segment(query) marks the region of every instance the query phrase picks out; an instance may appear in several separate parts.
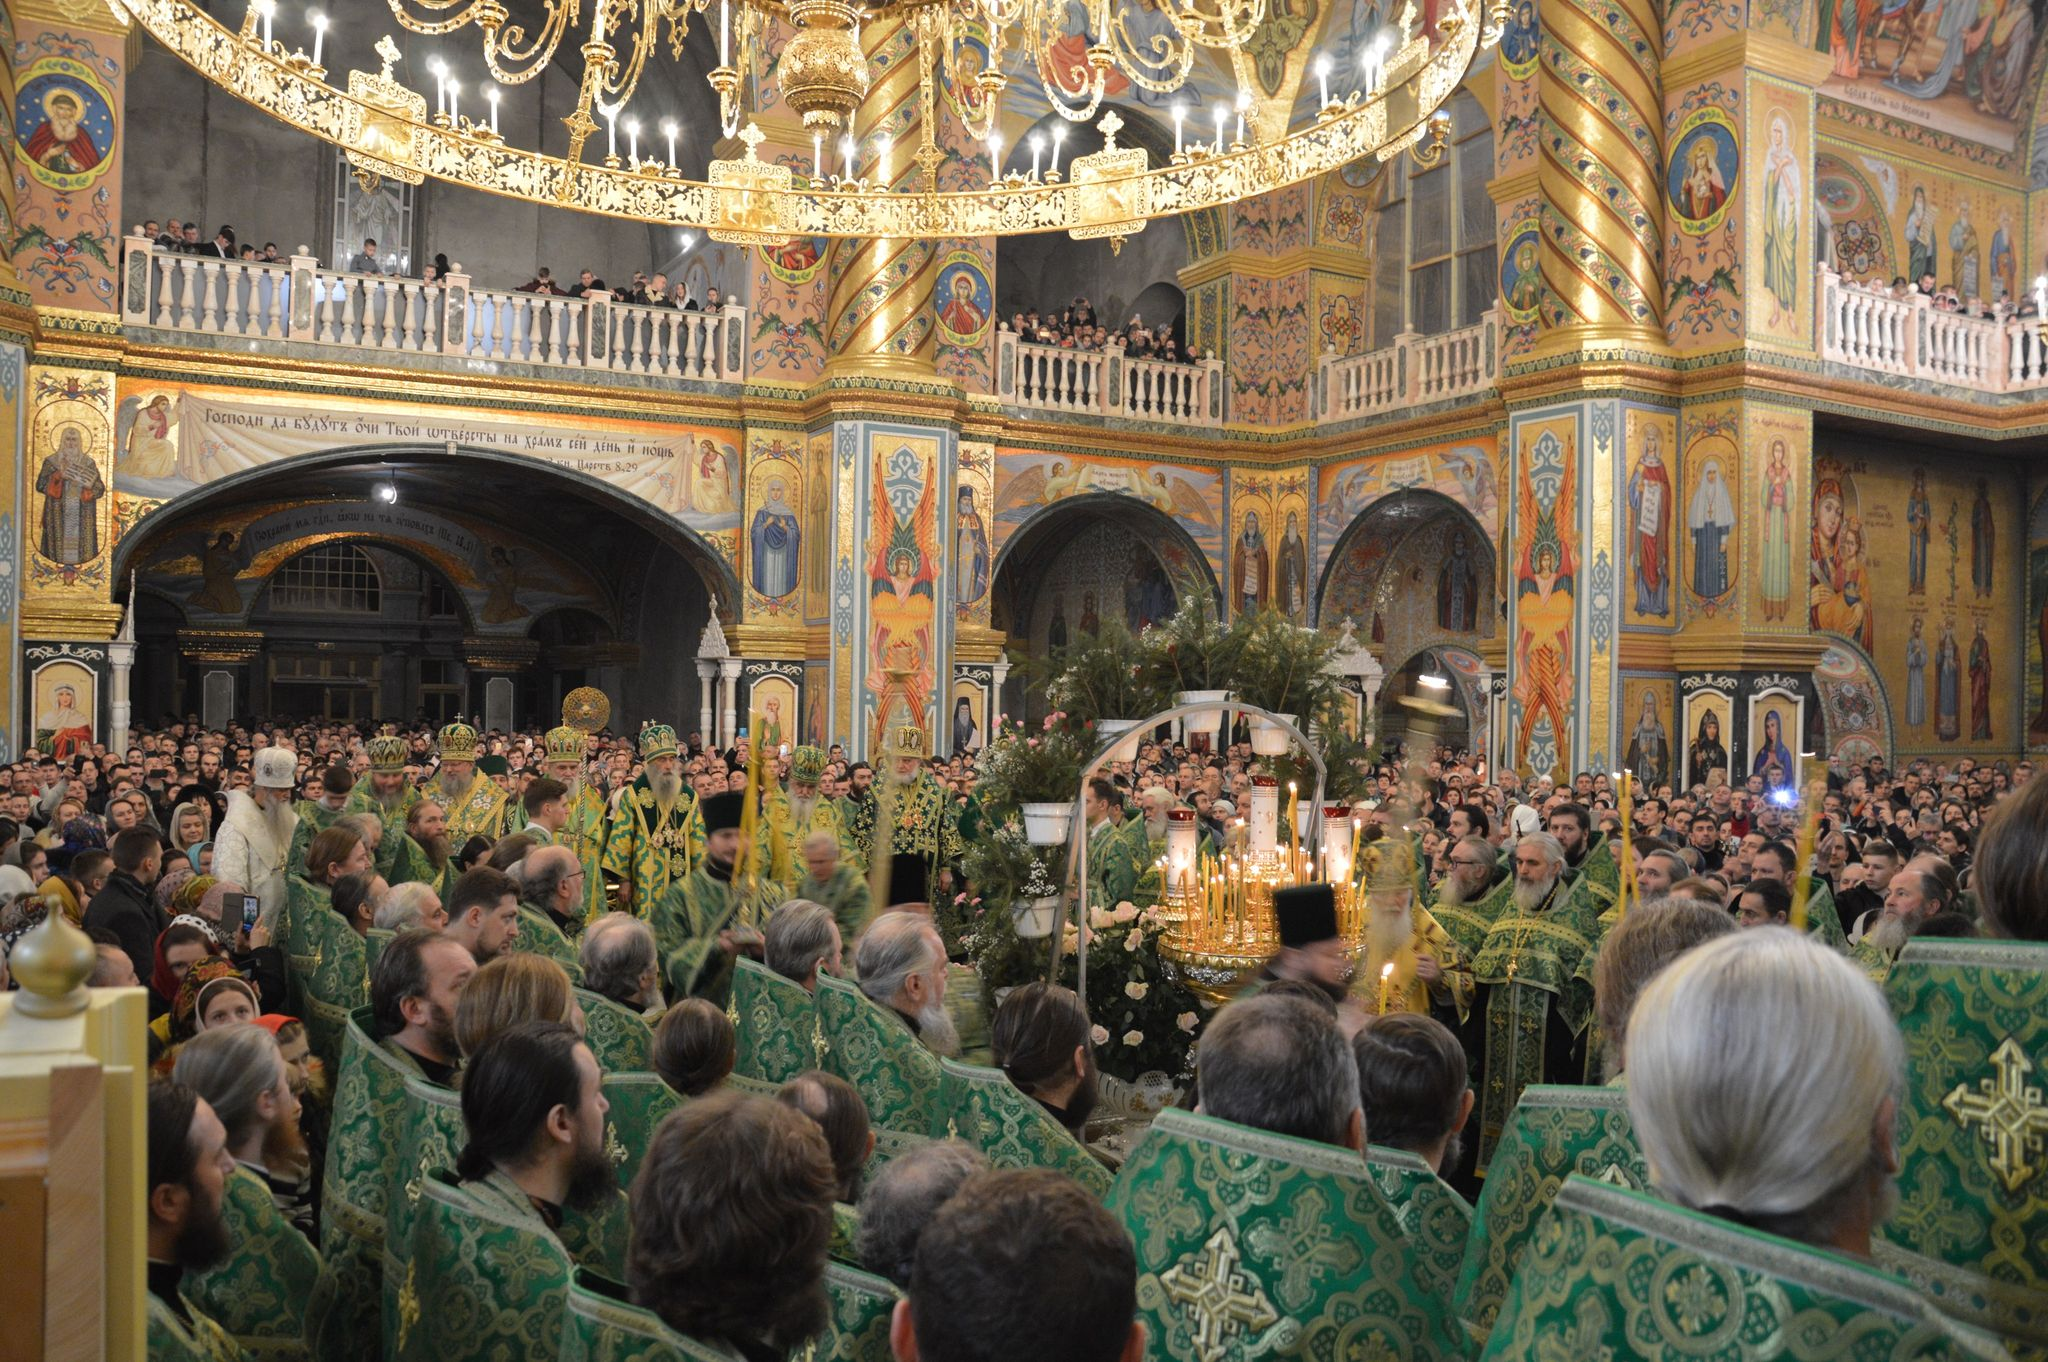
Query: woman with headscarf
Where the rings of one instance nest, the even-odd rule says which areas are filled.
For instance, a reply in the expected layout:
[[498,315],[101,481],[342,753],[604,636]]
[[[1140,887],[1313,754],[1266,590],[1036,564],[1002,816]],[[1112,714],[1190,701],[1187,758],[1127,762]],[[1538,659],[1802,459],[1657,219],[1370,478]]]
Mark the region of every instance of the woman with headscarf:
[[50,905],[33,892],[32,886],[26,891],[22,890],[18,881],[27,877],[16,867],[0,867],[0,904],[5,904],[0,909],[0,962],[9,959],[17,942],[47,917]]
[[173,848],[182,856],[207,839],[210,831],[210,806],[195,800],[178,804],[171,812],[167,832]]
[[164,857],[158,880],[150,889],[151,898],[156,908],[167,917],[173,913],[173,903],[178,892],[195,877],[195,872],[183,858]]
[[193,844],[187,851],[187,858],[197,872],[202,875],[211,875],[214,843],[211,839]]
[[254,985],[264,998],[282,1002],[287,994],[287,965],[282,948],[271,944],[268,931],[259,925],[244,932],[242,902],[245,891],[242,886],[202,874],[187,881],[173,906],[177,913],[203,925],[219,944],[221,950]]
[[262,1011],[255,989],[225,958],[211,957],[196,962],[184,975],[170,1016],[169,1045],[153,1062],[153,1072],[166,1077],[173,1071],[178,1050],[183,1042],[211,1026],[255,1021]]

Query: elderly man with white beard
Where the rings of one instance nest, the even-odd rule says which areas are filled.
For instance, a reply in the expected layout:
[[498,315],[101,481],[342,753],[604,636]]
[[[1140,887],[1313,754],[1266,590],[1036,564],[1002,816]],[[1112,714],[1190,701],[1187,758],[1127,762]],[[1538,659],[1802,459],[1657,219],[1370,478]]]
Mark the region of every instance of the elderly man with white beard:
[[928,915],[899,910],[879,915],[861,938],[856,954],[859,987],[866,996],[905,1024],[926,1048],[942,1056],[958,1056],[961,1046],[958,1030],[946,1007],[947,956],[942,942]]
[[480,836],[493,843],[517,829],[509,826],[511,805],[506,790],[490,777],[477,770],[480,736],[475,728],[459,720],[444,727],[438,735],[440,766],[429,793],[446,809],[448,835],[453,846],[463,847],[474,837]]
[[618,907],[646,918],[674,885],[684,882],[703,850],[691,830],[699,797],[685,788],[675,731],[667,724],[650,724],[642,730],[638,744],[644,767],[642,775],[622,792],[610,827],[601,864],[603,874],[619,882]]
[[915,854],[925,862],[928,882],[936,891],[941,870],[957,861],[964,850],[960,835],[958,810],[925,764],[929,751],[927,734],[914,724],[891,727],[882,756],[885,775],[874,786],[875,799],[857,808],[847,839],[863,861],[878,903],[887,892],[890,869],[895,857]]
[[1927,921],[1951,907],[1942,878],[1910,863],[1892,875],[1878,917],[1868,926],[1862,939],[1850,945],[1849,955],[1874,981],[1883,984],[1903,947]]
[[1496,850],[1487,839],[1476,834],[1458,838],[1446,853],[1447,871],[1435,886],[1429,907],[1438,924],[1446,930],[1468,962],[1476,954],[1492,922],[1513,899],[1514,876],[1500,871]]
[[218,880],[241,885],[259,898],[261,925],[274,934],[287,897],[287,862],[298,818],[292,806],[296,758],[292,750],[272,746],[254,753],[252,786],[248,791],[232,790],[227,797],[227,812],[214,846],[213,873]]
[[343,814],[372,813],[378,816],[388,830],[402,827],[421,796],[419,791],[405,779],[405,768],[409,755],[409,747],[405,739],[391,734],[380,734],[367,742],[368,768],[364,776],[353,787],[342,810]]
[[1380,843],[1366,886],[1365,955],[1353,977],[1352,994],[1370,1012],[1441,1013],[1446,1024],[1463,1025],[1469,1016],[1473,993],[1473,976],[1466,955],[1430,912],[1417,903],[1410,866],[1410,846],[1399,841]]
[[554,833],[554,843],[572,850],[583,869],[582,894],[582,918],[590,923],[606,912],[604,883],[601,870],[609,819],[607,802],[601,789],[588,776],[585,765],[586,735],[579,729],[564,724],[548,731],[544,739],[545,769],[547,776],[565,786],[566,819]]
[[826,753],[814,745],[796,747],[789,758],[789,780],[787,792],[773,784],[763,798],[771,877],[785,883],[794,883],[804,868],[800,863],[813,836],[828,835],[838,842],[844,838],[836,802],[820,797],[820,784],[826,765]]
[[1473,1012],[1484,1023],[1479,1083],[1483,1103],[1476,1166],[1483,1171],[1522,1089],[1538,1082],[1577,1082],[1585,1072],[1584,1043],[1593,1001],[1589,983],[1578,973],[1582,960],[1598,943],[1600,917],[1610,901],[1592,875],[1566,883],[1566,849],[1549,833],[1525,835],[1515,846],[1513,898],[1490,925],[1472,963],[1477,990]]

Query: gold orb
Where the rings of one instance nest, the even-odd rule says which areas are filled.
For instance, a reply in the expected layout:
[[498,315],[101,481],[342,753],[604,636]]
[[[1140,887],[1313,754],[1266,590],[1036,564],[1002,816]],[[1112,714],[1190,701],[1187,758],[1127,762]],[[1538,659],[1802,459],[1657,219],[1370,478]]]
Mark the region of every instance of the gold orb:
[[85,983],[97,963],[97,951],[89,937],[68,921],[61,909],[51,909],[42,923],[20,938],[9,958],[9,969],[21,989],[14,1004],[23,1015],[48,1018],[66,1016],[83,1009],[88,998]]
[[785,47],[777,68],[777,80],[785,103],[799,114],[806,128],[827,130],[849,125],[869,86],[869,71],[853,27],[857,12],[841,0],[795,0],[789,6],[789,18],[798,30]]

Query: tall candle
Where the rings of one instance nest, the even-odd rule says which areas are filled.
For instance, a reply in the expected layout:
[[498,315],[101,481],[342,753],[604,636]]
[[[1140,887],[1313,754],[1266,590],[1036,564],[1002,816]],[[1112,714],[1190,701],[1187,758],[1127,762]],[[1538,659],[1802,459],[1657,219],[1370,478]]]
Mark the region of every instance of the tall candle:
[[628,118],[626,125],[629,137],[629,164],[637,168],[639,161],[637,149],[637,138],[640,124],[637,118]]
[[1619,807],[1621,826],[1621,873],[1619,878],[1617,916],[1625,915],[1634,890],[1635,871],[1632,847],[1632,823],[1633,809],[1631,773],[1625,770],[1616,773],[1619,793]]
[[[1174,122],[1175,144],[1175,157],[1183,155],[1183,130],[1186,111],[1183,105],[1175,104],[1172,109]],[[2044,282],[2048,282],[2048,276],[2044,276]],[[2048,313],[2048,308],[2044,308],[2044,313]]]
[[493,84],[487,88],[486,94],[490,109],[490,126],[493,136],[499,135],[499,104],[501,95],[497,86]]
[[315,34],[312,61],[312,65],[316,68],[321,66],[325,32],[327,28],[327,20],[324,14],[316,11],[309,18]]
[[1385,1016],[1389,1010],[1394,964],[1389,961],[1382,967],[1379,994],[1379,1014]]
[[825,170],[822,155],[822,133],[814,131],[814,178],[821,181],[825,178]]
[[665,135],[667,144],[667,164],[672,168],[677,166],[676,148],[677,126],[673,120],[665,120],[663,124],[663,131]]
[[1061,149],[1066,133],[1065,127],[1063,125],[1054,127],[1052,137],[1053,143],[1050,170],[1050,174],[1054,175],[1058,174]]
[[616,160],[616,132],[617,128],[615,111],[606,111],[608,146],[608,159]]
[[1329,100],[1327,81],[1329,69],[1329,60],[1327,55],[1318,55],[1315,60],[1314,67],[1319,87],[1319,110],[1328,106]]

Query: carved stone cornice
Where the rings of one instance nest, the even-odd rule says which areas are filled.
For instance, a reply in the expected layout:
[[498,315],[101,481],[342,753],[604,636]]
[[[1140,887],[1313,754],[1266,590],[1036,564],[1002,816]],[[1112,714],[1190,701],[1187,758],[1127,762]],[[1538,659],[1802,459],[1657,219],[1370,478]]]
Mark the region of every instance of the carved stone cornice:
[[470,636],[463,639],[463,654],[467,666],[488,671],[521,671],[533,665],[540,655],[541,645],[533,639],[521,637],[500,638],[484,636]]

